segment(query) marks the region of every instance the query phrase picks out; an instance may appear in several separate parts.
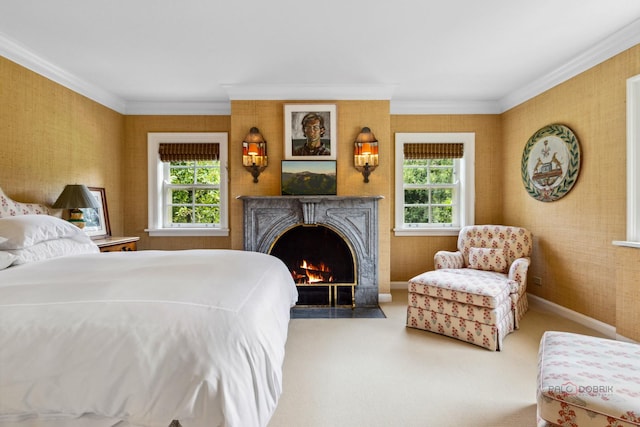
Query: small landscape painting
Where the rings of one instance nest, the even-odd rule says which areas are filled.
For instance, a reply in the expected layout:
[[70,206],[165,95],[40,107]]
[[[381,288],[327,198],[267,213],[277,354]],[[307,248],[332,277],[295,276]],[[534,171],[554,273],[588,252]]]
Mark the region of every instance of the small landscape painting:
[[293,160],[282,160],[281,189],[282,195],[337,195],[336,167],[336,161],[315,161]]

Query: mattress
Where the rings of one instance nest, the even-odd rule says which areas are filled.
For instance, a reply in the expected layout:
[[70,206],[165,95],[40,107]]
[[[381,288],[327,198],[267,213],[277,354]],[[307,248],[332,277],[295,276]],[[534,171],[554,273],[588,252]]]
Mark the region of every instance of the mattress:
[[0,272],[0,426],[127,426],[166,427],[176,418],[183,427],[238,426],[266,426],[282,392],[282,371],[290,308],[296,302],[297,292],[289,272],[281,261],[269,255],[252,252],[228,250],[187,250],[97,253],[62,257],[10,267]]

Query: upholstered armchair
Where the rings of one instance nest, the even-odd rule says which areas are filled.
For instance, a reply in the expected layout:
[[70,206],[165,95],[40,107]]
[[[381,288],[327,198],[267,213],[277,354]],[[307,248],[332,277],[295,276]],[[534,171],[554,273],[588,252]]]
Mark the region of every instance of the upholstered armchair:
[[418,275],[409,281],[409,303],[407,317],[407,326],[431,331],[467,341],[493,350],[500,349],[503,337],[519,327],[519,323],[528,308],[526,293],[527,273],[533,244],[531,233],[524,228],[498,225],[465,226],[459,233],[456,252],[440,251],[434,255],[435,270]]

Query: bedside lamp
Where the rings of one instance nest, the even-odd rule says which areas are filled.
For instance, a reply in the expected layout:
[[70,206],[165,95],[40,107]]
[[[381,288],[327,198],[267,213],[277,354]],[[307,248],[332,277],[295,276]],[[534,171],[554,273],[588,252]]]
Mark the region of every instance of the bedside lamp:
[[99,205],[90,191],[85,185],[66,185],[64,189],[52,207],[56,209],[70,209],[70,217],[68,221],[74,224],[80,228],[84,228],[85,224],[83,213],[79,208],[99,208]]

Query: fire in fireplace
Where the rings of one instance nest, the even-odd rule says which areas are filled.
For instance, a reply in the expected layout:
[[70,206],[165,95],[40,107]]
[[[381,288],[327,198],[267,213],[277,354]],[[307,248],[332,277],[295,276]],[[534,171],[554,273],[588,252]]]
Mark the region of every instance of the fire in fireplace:
[[[343,237],[328,227],[319,225],[310,226],[304,225],[298,225],[284,232],[273,244],[270,253],[283,261],[290,271],[299,291],[299,305],[326,305],[332,303],[329,294],[331,287],[327,284],[353,284],[355,280],[355,266],[354,255]],[[336,305],[351,304],[351,287],[344,289],[339,288],[335,300]]]
[[295,268],[291,271],[295,282],[299,284],[328,283],[334,283],[334,278],[331,268],[323,262],[319,264],[313,264],[306,261],[308,260],[303,260],[300,266],[296,270]]

